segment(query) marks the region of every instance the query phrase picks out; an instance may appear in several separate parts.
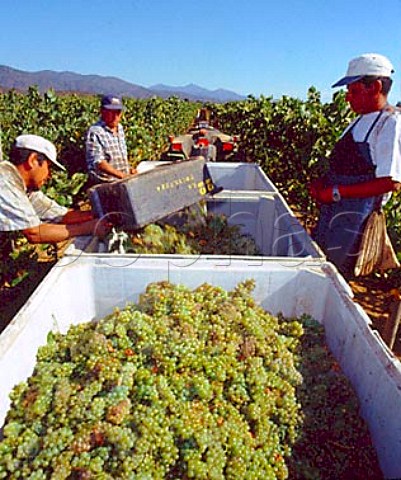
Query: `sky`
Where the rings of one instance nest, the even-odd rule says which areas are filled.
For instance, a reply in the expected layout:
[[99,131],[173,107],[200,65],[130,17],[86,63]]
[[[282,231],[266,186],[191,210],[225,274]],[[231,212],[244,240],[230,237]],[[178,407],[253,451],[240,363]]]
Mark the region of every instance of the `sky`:
[[283,0],[279,1],[259,0],[215,0],[211,1],[155,0],[0,0],[0,64],[27,71],[51,70],[112,76],[146,87],[161,83],[173,86],[181,86],[193,83],[211,90],[222,88],[244,95],[280,98],[284,95],[305,99],[309,87],[314,86],[320,91],[324,101],[329,101],[334,91],[330,86],[345,74],[349,60],[363,53],[381,53],[391,60],[395,68],[394,83],[390,98],[391,103],[401,100],[401,0]]

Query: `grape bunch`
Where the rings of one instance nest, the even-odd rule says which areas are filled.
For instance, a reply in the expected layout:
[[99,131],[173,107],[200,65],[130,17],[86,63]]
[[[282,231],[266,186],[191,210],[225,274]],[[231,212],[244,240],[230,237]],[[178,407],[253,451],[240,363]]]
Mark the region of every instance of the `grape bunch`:
[[46,345],[39,348],[34,372],[28,380],[15,386],[10,396],[12,404],[7,416],[0,445],[0,479],[98,479],[105,480],[128,479],[229,479],[285,479],[288,475],[286,462],[302,422],[300,408],[295,392],[302,379],[297,367],[296,351],[303,329],[299,321],[272,316],[261,308],[252,297],[254,280],[241,282],[231,291],[205,283],[193,290],[164,281],[149,284],[138,300],[96,322],[83,323],[71,326],[66,334],[50,333]]
[[[149,254],[193,254],[238,255],[248,255],[252,256],[261,254],[259,249],[252,237],[241,232],[241,225],[230,225],[226,216],[210,213],[206,215],[200,215],[180,225],[171,225],[167,223],[153,224],[148,225],[141,230],[131,234],[124,232],[123,249],[124,253]],[[109,253],[119,253],[117,239],[110,238],[108,242]]]

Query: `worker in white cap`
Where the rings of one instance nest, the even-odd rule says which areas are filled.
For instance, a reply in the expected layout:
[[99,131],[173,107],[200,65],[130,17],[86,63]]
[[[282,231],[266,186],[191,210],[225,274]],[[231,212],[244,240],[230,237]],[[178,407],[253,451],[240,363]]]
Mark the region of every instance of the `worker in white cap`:
[[359,115],[344,132],[334,148],[329,159],[329,169],[325,177],[313,182],[310,187],[310,194],[320,205],[320,213],[318,223],[313,233],[314,238],[326,254],[329,261],[333,262],[346,277],[352,277],[365,222],[372,211],[380,209],[382,204],[388,199],[392,192],[400,188],[401,183],[401,115],[398,110],[389,106],[387,98],[392,84],[391,76],[394,70],[390,61],[381,54],[369,53],[350,60],[346,75],[336,82],[333,87],[345,86],[347,90],[346,97],[353,111]]
[[110,229],[108,222],[94,218],[93,214],[89,211],[69,210],[48,197],[40,189],[50,176],[51,165],[64,169],[57,159],[56,147],[49,140],[37,135],[21,135],[16,138],[11,150],[9,160],[0,162],[0,233],[3,238],[7,232],[21,231],[31,243],[57,243],[79,235],[94,235],[105,236]]

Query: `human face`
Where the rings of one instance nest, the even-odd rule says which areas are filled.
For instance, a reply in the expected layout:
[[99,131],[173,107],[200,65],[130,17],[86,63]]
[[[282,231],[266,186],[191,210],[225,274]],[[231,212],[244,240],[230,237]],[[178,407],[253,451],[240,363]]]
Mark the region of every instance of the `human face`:
[[101,115],[102,119],[110,129],[115,130],[117,127],[121,119],[122,115],[122,110],[116,110],[104,109],[104,107],[101,111]]
[[376,99],[375,92],[372,85],[367,86],[360,81],[351,84],[347,86],[346,100],[349,102],[352,109],[355,113],[359,114],[363,114],[372,112],[377,110]]
[[39,190],[46,182],[51,176],[51,162],[45,158],[42,158],[40,162],[40,157],[36,156],[32,163],[32,166],[28,186],[31,190]]

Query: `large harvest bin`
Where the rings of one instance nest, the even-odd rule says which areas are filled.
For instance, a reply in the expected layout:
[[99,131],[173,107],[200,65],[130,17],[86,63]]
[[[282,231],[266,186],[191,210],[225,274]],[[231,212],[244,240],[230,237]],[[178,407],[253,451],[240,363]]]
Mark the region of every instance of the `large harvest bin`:
[[[271,257],[287,257],[324,259],[324,254],[302,226],[272,182],[258,166],[252,164],[208,163],[208,169],[214,184],[223,190],[211,196],[205,197],[206,203],[206,209],[208,213],[222,214],[226,216],[229,224],[240,226],[241,233],[251,236],[255,241],[262,256]],[[77,237],[68,249],[66,254],[97,253],[107,253],[107,247],[96,238],[84,237]],[[160,162],[142,162],[140,166],[142,170],[151,169],[158,170]],[[168,223],[174,224],[174,214],[163,219]]]
[[201,158],[195,158],[191,161],[164,165],[128,178],[105,184],[95,186],[90,191],[90,200],[93,208],[98,217],[111,214],[121,226],[128,228],[140,228],[180,209],[197,203],[208,194],[214,193],[216,189],[208,171],[205,160]]
[[319,267],[306,261],[298,265],[294,259],[260,262],[253,258],[237,260],[230,258],[168,257],[149,257],[115,256],[105,257],[84,255],[80,257],[64,257],[51,271],[0,337],[0,425],[9,407],[8,395],[13,386],[32,374],[37,348],[45,344],[49,330],[66,332],[69,325],[100,318],[131,301],[136,301],[148,283],[164,280],[194,288],[205,282],[231,289],[239,282],[251,278],[256,282],[254,297],[267,310],[275,314],[281,312],[288,316],[299,316],[304,313],[311,315],[325,326],[327,343],[352,383],[359,398],[362,413],[368,424],[384,476],[390,479],[401,478],[401,364],[385,346],[370,326],[368,316],[352,300],[352,292],[329,262]]
[[[288,207],[279,194],[271,193],[231,191],[223,191],[206,200],[206,209],[208,213],[227,216],[228,224],[239,226],[241,233],[253,238],[262,257],[277,257],[314,258],[318,262],[324,260],[324,255]],[[86,253],[107,253],[107,245],[97,238],[87,237],[76,237],[65,253],[71,255]],[[168,224],[175,224],[175,214],[162,219]]]

